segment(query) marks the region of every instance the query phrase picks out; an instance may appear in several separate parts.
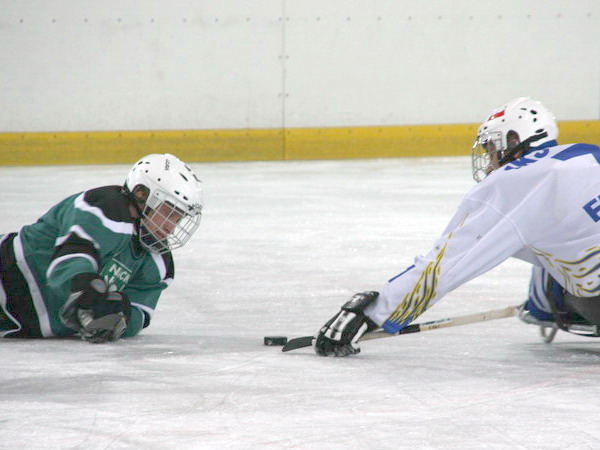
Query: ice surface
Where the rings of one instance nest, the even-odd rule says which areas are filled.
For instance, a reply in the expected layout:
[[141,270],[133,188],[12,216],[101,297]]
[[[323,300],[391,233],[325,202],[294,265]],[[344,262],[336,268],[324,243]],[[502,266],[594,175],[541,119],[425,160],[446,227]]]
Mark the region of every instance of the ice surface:
[[[99,346],[76,340],[5,340],[0,343],[0,449],[457,449],[600,449],[600,341],[559,333],[553,345],[543,344],[537,328],[509,319],[366,342],[360,355],[342,359],[318,358],[310,348],[284,354],[279,347],[263,347],[263,335],[300,336],[313,333],[356,291],[380,288],[384,281],[403,270],[416,254],[424,253],[444,227],[463,194],[473,185],[467,158],[192,164],[205,183],[206,207],[200,230],[187,246],[175,252],[176,280],[162,297],[152,325],[136,338]],[[123,182],[128,166],[0,168],[1,232],[17,230],[67,195],[85,188]],[[529,274],[527,263],[509,261],[452,293],[418,320],[430,320],[515,305],[525,298]]]

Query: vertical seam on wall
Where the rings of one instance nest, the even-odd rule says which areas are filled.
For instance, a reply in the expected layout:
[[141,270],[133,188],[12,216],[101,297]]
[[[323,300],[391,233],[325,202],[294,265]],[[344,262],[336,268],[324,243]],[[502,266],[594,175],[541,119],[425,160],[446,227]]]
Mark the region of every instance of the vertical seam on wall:
[[286,0],[282,0],[282,9],[281,26],[282,36],[281,59],[281,75],[282,79],[281,84],[281,128],[282,158],[283,160],[287,160],[286,135],[286,62],[286,9]]

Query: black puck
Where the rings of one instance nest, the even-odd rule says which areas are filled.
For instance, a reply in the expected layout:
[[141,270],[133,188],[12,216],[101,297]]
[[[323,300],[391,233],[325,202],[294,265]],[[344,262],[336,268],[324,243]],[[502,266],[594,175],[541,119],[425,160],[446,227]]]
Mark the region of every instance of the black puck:
[[286,344],[287,342],[287,337],[283,336],[265,336],[264,339],[264,345],[269,346],[282,346]]

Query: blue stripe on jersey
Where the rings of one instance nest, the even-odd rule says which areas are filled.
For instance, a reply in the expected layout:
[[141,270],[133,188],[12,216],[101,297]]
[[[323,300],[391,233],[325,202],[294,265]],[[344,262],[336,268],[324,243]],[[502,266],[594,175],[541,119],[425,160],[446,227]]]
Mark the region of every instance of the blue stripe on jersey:
[[399,274],[388,280],[388,282],[391,282],[395,280],[406,273],[411,270],[416,266],[414,264],[410,266],[409,267]]
[[386,320],[382,326],[383,329],[387,332],[392,334],[398,332],[404,328],[409,325],[412,320],[412,317],[400,323],[396,323],[388,320]]
[[600,165],[600,147],[595,145],[587,144],[575,144],[565,149],[552,156],[553,159],[564,161],[568,160],[575,157],[590,154],[594,157]]
[[535,147],[531,147],[523,154],[526,155],[534,151],[545,148],[553,147],[558,145],[558,143],[556,140],[552,140]]

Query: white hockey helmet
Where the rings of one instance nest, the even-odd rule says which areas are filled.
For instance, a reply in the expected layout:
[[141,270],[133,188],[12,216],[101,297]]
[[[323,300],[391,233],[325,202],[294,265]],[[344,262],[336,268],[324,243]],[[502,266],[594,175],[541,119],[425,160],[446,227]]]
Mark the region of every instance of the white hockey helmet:
[[472,150],[472,166],[474,179],[479,182],[495,169],[519,157],[531,147],[537,147],[543,144],[558,139],[558,127],[554,115],[539,101],[526,97],[519,97],[493,110],[487,119],[480,125]]
[[140,243],[152,252],[160,254],[171,251],[184,245],[189,239],[199,226],[203,206],[202,191],[202,183],[187,165],[171,154],[151,154],[142,158],[133,165],[128,174],[125,185],[135,200],[140,214],[140,224],[138,232]]

